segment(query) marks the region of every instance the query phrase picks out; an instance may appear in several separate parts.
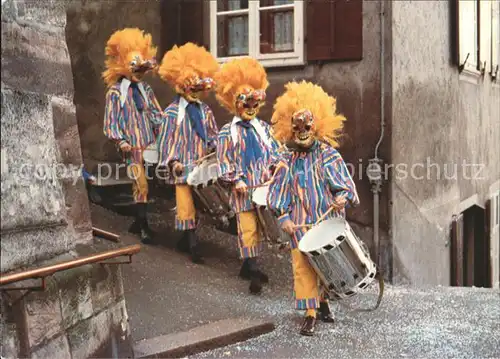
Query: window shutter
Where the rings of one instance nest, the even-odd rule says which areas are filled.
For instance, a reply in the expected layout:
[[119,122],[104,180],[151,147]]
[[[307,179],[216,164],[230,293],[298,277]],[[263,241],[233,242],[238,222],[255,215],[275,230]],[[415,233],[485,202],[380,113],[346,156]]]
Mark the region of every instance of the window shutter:
[[180,36],[181,44],[188,42],[192,42],[198,45],[207,47],[204,40],[204,0],[180,0],[181,8],[179,19],[180,21]]
[[162,0],[161,7],[161,25],[162,37],[161,41],[162,45],[162,54],[169,50],[175,45],[181,45],[187,42],[192,42],[204,46],[208,48],[205,42],[204,29],[205,25],[204,16],[204,4],[203,0]]
[[363,51],[362,41],[363,23],[362,0],[308,0],[306,7],[306,24],[307,28],[306,37],[307,61],[349,60],[361,60]]
[[463,266],[464,262],[464,222],[463,213],[453,217],[451,228],[451,246],[450,261],[451,265],[450,272],[450,276],[451,286],[464,286],[464,270]]

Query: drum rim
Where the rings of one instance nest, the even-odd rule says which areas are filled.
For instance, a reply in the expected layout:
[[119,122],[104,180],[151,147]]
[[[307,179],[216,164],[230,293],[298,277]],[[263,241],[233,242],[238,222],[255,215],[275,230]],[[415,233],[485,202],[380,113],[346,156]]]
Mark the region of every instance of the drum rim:
[[[299,242],[298,247],[301,252],[308,253],[320,249],[329,244],[335,243],[332,240],[342,233],[345,233],[348,229],[347,225],[348,223],[346,219],[342,217],[333,217],[327,219],[316,225],[311,228],[304,234]],[[330,242],[326,242],[319,246],[319,245],[314,248],[304,248],[308,242],[307,238],[312,236],[318,228],[332,222],[339,222],[343,228],[342,232],[339,232],[336,236],[332,235]]]
[[[252,202],[256,205],[262,207],[267,207],[267,194],[269,191],[269,185],[265,186],[258,187],[253,189],[251,197]],[[254,201],[255,195],[263,191],[267,191],[265,193],[264,199],[264,203],[255,200]]]

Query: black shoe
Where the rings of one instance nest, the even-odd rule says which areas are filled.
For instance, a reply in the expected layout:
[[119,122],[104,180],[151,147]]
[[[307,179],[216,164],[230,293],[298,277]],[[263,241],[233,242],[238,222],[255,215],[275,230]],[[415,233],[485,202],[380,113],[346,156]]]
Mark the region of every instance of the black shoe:
[[204,259],[200,255],[198,247],[194,247],[190,249],[191,257],[192,262],[196,264],[203,264],[205,263]]
[[249,288],[251,294],[257,294],[261,293],[262,289],[262,286],[260,278],[256,276],[252,276],[254,277],[251,277],[251,280]]
[[196,229],[191,229],[187,231],[186,230],[186,235],[192,262],[198,264],[204,264],[204,261],[199,251],[198,240],[195,230]]
[[317,315],[317,318],[326,323],[334,323],[334,317],[332,313],[331,312],[328,302],[320,302],[320,306],[319,311]]
[[189,243],[189,239],[187,235],[187,232],[183,232],[183,233],[176,246],[177,250],[183,253],[188,253],[190,252]]
[[136,218],[132,224],[130,226],[128,230],[129,233],[136,234],[140,234],[141,231],[140,224],[139,220]]
[[153,234],[149,227],[147,219],[147,203],[137,203],[137,221],[140,226],[140,232],[141,242],[144,244],[156,244],[153,239]]
[[313,336],[315,328],[316,318],[312,316],[306,316],[302,325],[300,332],[301,335],[309,336]]
[[141,242],[144,244],[148,245],[152,245],[156,244],[153,239],[149,236],[148,232],[143,229],[142,228],[140,234],[141,238]]
[[260,282],[265,283],[264,284],[269,282],[269,280],[268,276],[259,269],[257,267],[256,262],[256,258],[248,258],[246,259],[245,259],[242,265],[239,275],[242,279],[249,280],[253,277],[258,277],[260,281]]

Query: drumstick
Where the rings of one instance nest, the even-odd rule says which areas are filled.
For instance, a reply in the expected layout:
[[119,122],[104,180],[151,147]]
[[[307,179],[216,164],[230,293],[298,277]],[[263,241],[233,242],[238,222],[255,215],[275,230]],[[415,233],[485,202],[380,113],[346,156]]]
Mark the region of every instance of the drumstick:
[[198,164],[202,162],[208,158],[216,154],[216,152],[213,152],[209,154],[195,161],[194,160],[194,164]]
[[333,210],[337,208],[334,206],[333,206],[331,207],[313,224],[308,224],[296,225],[295,228],[298,228],[311,227],[315,226],[324,220],[324,218]]

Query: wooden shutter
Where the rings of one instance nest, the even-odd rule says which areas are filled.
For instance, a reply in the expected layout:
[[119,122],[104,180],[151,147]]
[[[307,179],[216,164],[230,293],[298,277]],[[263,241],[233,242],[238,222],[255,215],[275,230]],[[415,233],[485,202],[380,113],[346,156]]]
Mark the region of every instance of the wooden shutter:
[[307,61],[350,60],[362,60],[363,48],[362,44],[363,40],[363,0],[308,0],[306,6],[306,39]]
[[204,12],[204,0],[181,0],[180,23],[180,35],[181,43],[192,42],[198,45],[208,47],[204,40],[204,25],[205,21]]
[[464,219],[462,214],[453,217],[451,228],[451,246],[450,261],[451,265],[450,272],[450,278],[451,286],[463,286],[464,282],[464,270],[463,266],[464,260]]
[[208,49],[208,45],[205,40],[205,26],[208,21],[208,16],[205,20],[204,0],[162,0],[161,9],[162,53],[166,52],[175,45],[181,45],[187,42],[192,42],[205,47]]

